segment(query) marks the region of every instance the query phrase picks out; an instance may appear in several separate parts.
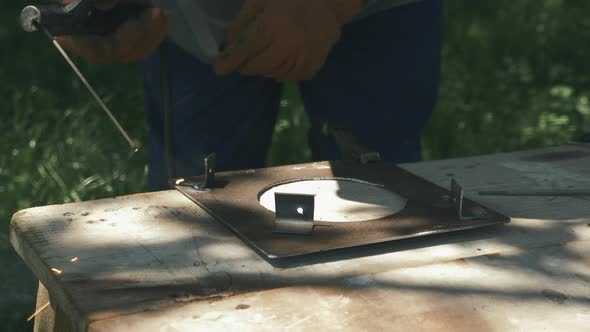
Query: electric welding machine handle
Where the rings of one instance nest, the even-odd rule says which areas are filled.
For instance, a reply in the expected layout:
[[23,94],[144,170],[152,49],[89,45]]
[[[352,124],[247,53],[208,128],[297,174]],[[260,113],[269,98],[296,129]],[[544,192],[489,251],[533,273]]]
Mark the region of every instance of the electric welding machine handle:
[[21,13],[21,24],[24,30],[30,32],[36,31],[39,24],[44,26],[54,36],[77,35],[107,35],[116,31],[119,26],[127,20],[134,17],[138,17],[147,7],[135,4],[120,4],[108,10],[102,10],[95,8],[93,0],[77,0],[66,5],[59,4],[51,5],[37,5],[27,6]]

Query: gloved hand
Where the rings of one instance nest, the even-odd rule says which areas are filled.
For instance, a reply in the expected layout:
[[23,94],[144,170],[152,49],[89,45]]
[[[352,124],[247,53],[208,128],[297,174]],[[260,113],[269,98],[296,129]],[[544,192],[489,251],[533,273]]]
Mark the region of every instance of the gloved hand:
[[[151,54],[163,41],[168,31],[168,15],[161,9],[151,7],[150,0],[96,0],[96,8],[103,10],[107,10],[122,2],[147,6],[145,10],[138,18],[131,18],[120,26],[115,33],[105,36],[92,35],[88,36],[65,36],[55,38],[63,47],[93,63],[110,62],[128,62],[142,60]],[[68,3],[73,0],[63,1]]]
[[364,0],[246,0],[245,4],[237,18],[230,27],[226,47],[215,62],[214,69],[219,76],[237,71],[244,75],[269,77],[278,81],[291,80],[307,80],[313,78],[321,68],[334,45],[339,40],[342,26],[363,7]]

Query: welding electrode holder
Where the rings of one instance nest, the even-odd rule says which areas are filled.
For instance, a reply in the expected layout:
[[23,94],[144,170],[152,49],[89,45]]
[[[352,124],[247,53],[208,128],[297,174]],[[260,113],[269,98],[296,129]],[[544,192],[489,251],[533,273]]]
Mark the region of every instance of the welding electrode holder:
[[54,36],[77,35],[107,35],[116,31],[119,26],[130,18],[139,16],[146,7],[133,4],[120,4],[108,10],[100,10],[95,7],[95,0],[77,0],[67,4],[39,5],[31,5],[24,8],[21,13],[20,22],[23,29],[28,32],[33,32],[38,30],[36,25],[41,24]]

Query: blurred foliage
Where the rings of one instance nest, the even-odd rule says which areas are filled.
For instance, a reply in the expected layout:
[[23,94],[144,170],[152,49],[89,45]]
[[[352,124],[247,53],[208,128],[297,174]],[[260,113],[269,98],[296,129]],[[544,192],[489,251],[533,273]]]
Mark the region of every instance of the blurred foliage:
[[[0,34],[3,50],[0,54],[0,94],[0,105],[3,120],[0,124],[0,150],[0,216],[4,222],[8,221],[11,213],[28,206],[75,201],[99,197],[106,197],[144,190],[147,157],[142,153],[134,156],[107,117],[97,106],[88,92],[43,34],[28,34],[20,31],[15,18],[23,7],[20,2],[2,3]],[[145,142],[143,103],[139,68],[135,65],[90,65],[77,60],[80,67],[122,123],[138,141]]]
[[446,38],[439,105],[424,135],[424,158],[435,159],[533,148],[561,144],[590,130],[590,69],[588,60],[590,56],[590,18],[587,14],[590,9],[590,2],[570,0],[537,0],[519,1],[498,0],[494,1],[446,1]]
[[[446,1],[446,38],[439,105],[424,135],[424,159],[437,159],[557,145],[590,130],[590,16],[590,2],[575,0],[496,0],[492,1]],[[67,66],[43,35],[20,32],[16,18],[24,3],[17,1],[4,1],[0,6],[0,40],[2,44],[0,55],[0,107],[2,118],[0,125],[0,234],[6,233],[10,215],[19,209],[33,206],[92,199],[145,191],[146,157],[145,152],[134,155]],[[76,61],[137,142],[146,142],[139,69],[137,65],[91,65]],[[288,85],[274,136],[275,143],[269,155],[269,164],[293,163],[309,160],[311,154],[305,146],[308,123],[294,85]]]

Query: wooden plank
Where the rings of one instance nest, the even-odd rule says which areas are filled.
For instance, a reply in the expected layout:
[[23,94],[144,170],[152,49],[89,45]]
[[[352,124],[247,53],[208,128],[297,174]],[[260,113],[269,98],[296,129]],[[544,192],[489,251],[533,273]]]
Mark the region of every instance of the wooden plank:
[[149,312],[94,323],[89,327],[92,332],[123,331],[310,331],[320,329],[324,331],[476,331],[587,331],[590,324],[590,241],[583,241],[537,249],[530,252],[522,251],[501,255],[497,254],[439,264],[404,269],[332,282],[303,283],[296,286],[245,294],[213,301],[194,302],[171,307],[156,314]]
[[522,197],[480,196],[476,194],[480,191],[497,190],[556,190],[560,189],[583,190],[590,189],[590,149],[573,145],[569,146],[512,153],[506,153],[459,159],[437,161],[413,164],[404,166],[409,170],[441,186],[449,186],[451,176],[455,177],[463,186],[467,197],[473,198],[480,202],[493,208],[496,207],[512,217],[519,217],[561,220],[573,220],[587,217],[586,210],[578,208],[590,201],[590,197]]
[[[169,191],[88,202],[27,209],[14,215],[11,227],[11,242],[35,274],[49,290],[53,301],[77,324],[77,331],[86,331],[88,324],[157,308],[174,308],[183,303],[196,302],[284,287],[305,287],[309,284],[334,284],[340,280],[384,273],[398,269],[497,253],[511,253],[526,248],[539,248],[549,245],[590,239],[590,205],[582,198],[528,198],[482,197],[478,200],[512,217],[512,223],[504,227],[388,244],[328,255],[332,262],[324,262],[320,259],[299,262],[302,266],[279,270],[270,266],[214,220],[177,192]],[[574,146],[555,149],[408,165],[404,167],[441,185],[448,185],[450,173],[462,183],[469,196],[482,189],[528,188],[534,186],[589,186],[590,156]],[[59,275],[52,272],[51,267],[64,271]],[[546,161],[556,155],[562,157]]]

